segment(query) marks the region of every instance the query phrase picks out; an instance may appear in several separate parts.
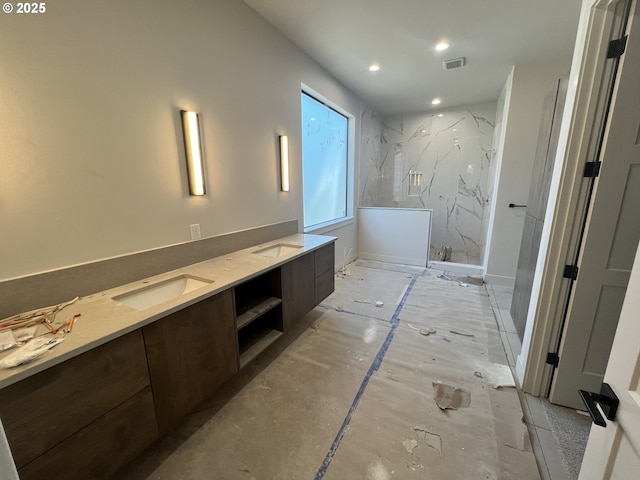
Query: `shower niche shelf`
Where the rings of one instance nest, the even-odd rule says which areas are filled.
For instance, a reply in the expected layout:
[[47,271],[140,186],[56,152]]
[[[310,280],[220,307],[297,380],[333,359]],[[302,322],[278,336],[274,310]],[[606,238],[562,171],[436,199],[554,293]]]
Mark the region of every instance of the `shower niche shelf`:
[[283,331],[281,272],[280,268],[277,268],[235,287],[236,324],[239,356],[239,367],[242,368],[281,336]]

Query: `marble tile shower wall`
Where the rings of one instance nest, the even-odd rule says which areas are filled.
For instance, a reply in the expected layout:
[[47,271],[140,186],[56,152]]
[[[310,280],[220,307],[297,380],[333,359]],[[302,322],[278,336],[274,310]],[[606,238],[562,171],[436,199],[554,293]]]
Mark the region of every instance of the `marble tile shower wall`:
[[388,158],[383,158],[381,154],[382,148],[382,119],[376,111],[368,106],[362,114],[360,123],[361,127],[361,134],[360,191],[361,192],[359,206],[365,207],[378,206],[383,206],[380,202],[378,193],[385,177],[385,164]]
[[497,103],[491,103],[438,111],[390,116],[382,118],[372,109],[365,110],[361,124],[362,159],[360,177],[360,206],[378,207],[423,208],[433,209],[431,241],[432,260],[436,259],[433,254],[446,246],[454,250],[452,261],[463,263],[481,264],[489,215],[489,207],[495,176],[493,137]]

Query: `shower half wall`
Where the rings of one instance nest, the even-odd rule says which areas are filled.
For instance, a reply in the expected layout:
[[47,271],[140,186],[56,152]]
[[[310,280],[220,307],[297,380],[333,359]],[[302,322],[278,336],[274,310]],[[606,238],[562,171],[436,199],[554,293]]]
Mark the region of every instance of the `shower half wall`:
[[446,260],[450,262],[482,266],[488,227],[489,213],[496,173],[494,158],[494,129],[497,103],[491,103],[442,110],[382,117],[370,108],[364,112],[361,124],[361,136],[360,207],[387,207],[429,209],[433,211],[429,261]]

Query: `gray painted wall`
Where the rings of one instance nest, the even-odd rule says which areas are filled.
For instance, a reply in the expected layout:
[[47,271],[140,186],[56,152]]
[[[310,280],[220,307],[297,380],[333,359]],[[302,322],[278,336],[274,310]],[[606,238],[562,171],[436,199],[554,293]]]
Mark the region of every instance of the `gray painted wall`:
[[[359,123],[363,103],[247,6],[236,0],[198,1],[159,0],[152,2],[66,0],[48,4],[46,15],[5,15],[0,32],[0,89],[3,98],[0,113],[0,213],[2,232],[0,239],[0,281],[188,241],[190,224],[200,223],[203,238],[294,219],[302,226],[300,91],[303,82],[354,115]],[[188,195],[179,109],[191,109],[200,113],[206,165],[207,196],[194,198]],[[291,192],[279,192],[278,134],[290,135]],[[340,236],[341,249],[356,251],[355,229],[349,225],[331,233]],[[359,128],[356,124],[356,166],[359,159]]]

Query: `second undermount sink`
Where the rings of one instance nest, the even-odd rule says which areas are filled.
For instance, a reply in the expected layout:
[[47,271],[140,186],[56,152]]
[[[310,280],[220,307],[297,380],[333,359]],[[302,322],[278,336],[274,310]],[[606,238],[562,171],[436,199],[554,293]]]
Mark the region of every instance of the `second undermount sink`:
[[281,244],[276,244],[271,246],[260,249],[253,252],[253,253],[269,257],[275,258],[295,251],[303,247],[301,245]]
[[200,288],[210,285],[213,281],[184,274],[173,278],[150,285],[146,285],[126,293],[112,297],[113,300],[137,310],[144,310],[176,298]]

